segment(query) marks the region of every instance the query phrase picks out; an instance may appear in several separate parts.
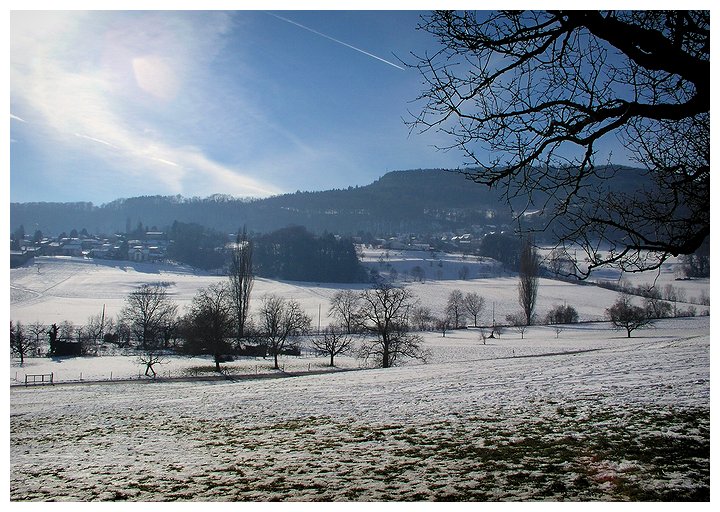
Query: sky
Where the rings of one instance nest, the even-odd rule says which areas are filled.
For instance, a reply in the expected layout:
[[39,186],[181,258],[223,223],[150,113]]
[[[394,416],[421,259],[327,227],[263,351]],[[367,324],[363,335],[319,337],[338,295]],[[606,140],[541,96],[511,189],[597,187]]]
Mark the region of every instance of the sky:
[[121,197],[158,194],[206,197],[217,193],[243,197],[261,197],[299,190],[321,190],[369,184],[390,170],[460,166],[462,154],[437,151],[438,135],[411,133],[406,121],[422,106],[415,100],[423,87],[418,71],[405,67],[413,52],[424,52],[435,43],[429,35],[417,29],[420,11],[50,11],[10,11],[10,200],[14,202],[45,201],[90,201],[99,205]]

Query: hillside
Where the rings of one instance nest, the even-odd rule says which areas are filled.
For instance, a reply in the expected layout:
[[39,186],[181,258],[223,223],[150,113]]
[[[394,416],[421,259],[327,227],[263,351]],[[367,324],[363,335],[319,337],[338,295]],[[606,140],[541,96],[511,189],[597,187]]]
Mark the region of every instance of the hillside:
[[[473,330],[426,337],[433,356],[428,364],[272,379],[245,379],[210,382],[175,382],[91,384],[77,382],[78,377],[108,379],[108,374],[138,376],[131,357],[68,359],[33,358],[27,369],[12,367],[13,374],[63,372],[76,383],[52,386],[13,387],[10,392],[10,495],[12,500],[247,501],[415,500],[430,501],[601,501],[710,500],[710,362],[708,318],[664,320],[658,328],[629,341],[601,325],[580,327],[556,337],[552,331],[535,328],[522,340],[512,333],[483,346]],[[175,357],[161,371],[181,372],[192,361]],[[292,359],[300,370],[313,359]],[[263,360],[248,360],[246,368],[252,371]]]
[[[158,264],[62,257],[38,257],[33,265],[10,270],[10,315],[12,320],[27,324],[37,321],[48,324],[68,320],[82,326],[91,315],[99,314],[105,306],[107,318],[118,316],[128,294],[144,283],[165,282],[174,301],[185,311],[196,291],[227,278],[164,262]],[[441,255],[436,260],[423,253],[409,251],[391,252],[367,250],[362,263],[387,275],[389,266],[395,270],[400,280],[406,279],[411,268],[418,266],[424,269],[427,280],[404,282],[422,304],[438,315],[443,310],[450,292],[456,288],[466,293],[475,291],[486,298],[486,307],[479,319],[481,323],[491,324],[493,304],[496,318],[504,321],[506,315],[517,311],[517,278],[489,260],[465,260],[452,255]],[[605,310],[619,297],[617,292],[593,286],[541,279],[538,295],[537,312],[542,318],[553,305],[567,303],[577,308],[581,320],[600,320],[605,318]],[[359,289],[368,285],[356,284],[328,284],[282,281],[258,278],[253,289],[254,302],[251,308],[251,314],[265,294],[275,294],[296,300],[317,322],[319,306],[322,326],[329,324],[330,298],[340,289]],[[674,281],[673,273],[665,269],[659,274],[652,272],[633,275],[633,284],[654,283],[660,288],[670,283],[682,290],[686,299],[694,302],[703,290],[709,293],[709,278],[689,281]],[[469,267],[468,280],[458,279],[458,269]],[[683,302],[680,306],[682,310],[692,305],[701,313],[710,308]]]
[[[39,229],[45,234],[57,234],[85,228],[91,233],[105,233],[124,232],[135,228],[140,221],[144,226],[165,229],[175,221],[195,223],[224,232],[234,232],[244,224],[250,232],[264,233],[291,225],[303,225],[315,233],[330,232],[349,235],[365,232],[377,236],[398,233],[430,234],[467,229],[472,226],[499,225],[509,222],[512,217],[509,207],[501,200],[499,191],[474,184],[459,174],[436,169],[424,170],[392,171],[367,186],[315,192],[298,192],[261,199],[239,199],[223,195],[216,195],[205,198],[186,198],[179,196],[147,196],[117,200],[100,206],[88,202],[70,203],[10,203],[11,232],[22,225],[29,234]],[[626,169],[614,177],[610,188],[627,190],[638,184],[639,170]]]

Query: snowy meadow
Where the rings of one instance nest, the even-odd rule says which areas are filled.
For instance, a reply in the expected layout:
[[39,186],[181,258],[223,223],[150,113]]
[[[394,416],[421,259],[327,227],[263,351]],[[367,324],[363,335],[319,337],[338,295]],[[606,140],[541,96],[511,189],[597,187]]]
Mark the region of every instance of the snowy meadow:
[[[618,296],[614,291],[542,279],[538,302],[540,311],[563,301],[576,306],[582,320],[594,321],[562,327],[534,326],[521,335],[508,328],[501,337],[483,341],[478,329],[422,333],[431,355],[427,363],[414,362],[390,369],[366,369],[350,356],[338,359],[339,372],[328,372],[327,360],[309,355],[283,358],[285,372],[272,371],[261,357],[227,362],[229,377],[221,380],[179,380],[163,378],[187,375],[210,360],[175,357],[160,368],[160,380],[137,379],[140,367],[132,355],[58,359],[31,358],[21,367],[10,361],[10,496],[11,500],[251,501],[548,500],[710,500],[710,322],[707,316],[661,320],[629,339],[602,320],[604,311]],[[11,270],[11,319],[26,322],[83,321],[105,304],[109,314],[117,314],[126,294],[141,282],[172,281],[175,300],[186,305],[197,288],[222,278],[170,266],[122,267],[79,260],[47,259],[39,266]],[[516,279],[509,275],[463,280],[433,280],[408,284],[423,304],[435,310],[443,305],[450,290],[477,291],[489,301],[482,322],[488,322],[492,302],[498,319],[517,308]],[[277,293],[297,299],[323,325],[330,297],[340,287],[301,283],[284,283],[258,279],[254,294]],[[55,386],[20,386],[24,373],[51,373],[57,376]],[[254,373],[277,378],[252,378]]]

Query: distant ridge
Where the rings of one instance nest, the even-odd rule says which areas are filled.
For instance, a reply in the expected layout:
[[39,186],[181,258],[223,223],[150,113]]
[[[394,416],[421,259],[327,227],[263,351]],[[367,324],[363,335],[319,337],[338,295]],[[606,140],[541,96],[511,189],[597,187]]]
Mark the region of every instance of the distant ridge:
[[[473,183],[460,174],[437,169],[391,171],[369,185],[314,192],[298,192],[261,199],[238,199],[219,194],[205,198],[186,198],[179,196],[144,196],[118,200],[99,206],[86,202],[62,203],[10,203],[11,232],[22,224],[28,234],[40,229],[45,234],[57,235],[74,229],[107,234],[134,229],[140,222],[147,228],[165,229],[175,221],[195,223],[224,232],[232,233],[245,224],[250,232],[264,233],[291,225],[302,225],[314,233],[330,232],[347,235],[365,232],[376,236],[401,232],[423,234],[458,230],[473,225],[510,223],[512,217],[510,209],[502,200],[499,192]],[[615,187],[628,187],[627,180],[637,179],[640,170],[627,168],[626,177],[617,180]]]

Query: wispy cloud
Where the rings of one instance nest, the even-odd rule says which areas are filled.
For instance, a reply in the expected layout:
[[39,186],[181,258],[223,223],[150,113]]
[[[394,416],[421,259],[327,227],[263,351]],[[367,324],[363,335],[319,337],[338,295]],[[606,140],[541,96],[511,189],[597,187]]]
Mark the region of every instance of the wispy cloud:
[[[222,39],[228,28],[227,18],[220,14],[207,17],[174,15],[115,18],[98,13],[48,12],[16,11],[11,14],[11,102],[39,115],[32,118],[46,137],[40,144],[50,144],[49,133],[58,147],[52,151],[74,150],[93,155],[106,164],[93,171],[115,177],[161,185],[164,191],[187,195],[208,194],[220,191],[237,195],[268,195],[279,192],[277,188],[249,175],[248,171],[222,163],[208,156],[200,144],[189,147],[172,121],[183,118],[174,99],[188,87],[207,71],[205,63],[222,45]],[[11,114],[11,119],[25,120]]]
[[266,11],[267,14],[285,22],[289,23],[310,32],[334,42],[342,45],[377,60],[401,70],[405,71],[405,68],[371,53],[354,46],[335,38],[311,28],[292,20],[272,12]]
[[11,112],[10,117],[11,119],[19,121],[24,123],[28,122],[23,119],[19,117],[14,115]]

